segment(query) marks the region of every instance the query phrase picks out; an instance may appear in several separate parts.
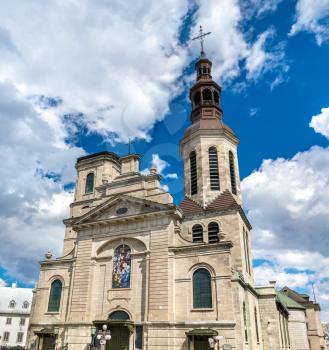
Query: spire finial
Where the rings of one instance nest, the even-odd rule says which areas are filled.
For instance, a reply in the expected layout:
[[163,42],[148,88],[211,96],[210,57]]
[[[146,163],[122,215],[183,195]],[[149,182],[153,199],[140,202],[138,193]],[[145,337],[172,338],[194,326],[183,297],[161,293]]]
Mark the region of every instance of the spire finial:
[[199,35],[191,39],[194,40],[199,40],[201,45],[201,57],[205,56],[204,49],[203,45],[205,36],[206,36],[212,33],[210,32],[204,33],[203,30],[202,26],[200,24]]

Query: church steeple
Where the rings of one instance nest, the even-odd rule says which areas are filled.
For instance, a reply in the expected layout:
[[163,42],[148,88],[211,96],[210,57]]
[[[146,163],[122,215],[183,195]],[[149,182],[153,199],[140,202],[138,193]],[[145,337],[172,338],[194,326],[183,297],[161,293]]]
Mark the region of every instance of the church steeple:
[[222,115],[222,111],[220,107],[220,99],[221,87],[214,81],[213,81],[211,73],[212,63],[209,59],[204,56],[200,58],[197,62],[195,66],[196,72],[196,80],[195,84],[191,87],[189,96],[192,104],[191,120],[193,124],[200,119],[208,119],[215,118],[221,121]]
[[[213,80],[211,72],[212,66],[212,62],[206,57],[202,43],[201,48],[201,55],[195,65],[196,75],[196,80],[190,90],[189,96],[191,101],[191,120],[192,124],[186,131],[181,143],[181,151],[184,162],[185,196],[189,197],[203,207],[208,205],[222,193],[227,190],[231,192],[237,202],[241,204],[239,170],[237,160],[237,146],[239,141],[232,130],[222,122],[221,95],[221,87]],[[197,37],[203,39],[205,34],[201,34]]]

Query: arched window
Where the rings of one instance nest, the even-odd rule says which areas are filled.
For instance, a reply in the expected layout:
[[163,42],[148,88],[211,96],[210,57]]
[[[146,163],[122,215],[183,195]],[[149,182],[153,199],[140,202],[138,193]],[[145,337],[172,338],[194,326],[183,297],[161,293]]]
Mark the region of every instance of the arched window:
[[61,297],[62,291],[62,283],[59,279],[56,280],[52,282],[50,291],[48,307],[48,312],[59,312],[60,308]]
[[207,73],[207,69],[204,65],[203,70],[203,74],[206,74]]
[[215,243],[219,241],[219,226],[216,222],[212,222],[208,224],[208,242],[211,243]]
[[92,193],[94,189],[94,173],[90,173],[87,175],[85,189],[85,193]]
[[130,288],[131,264],[131,250],[129,246],[124,244],[117,247],[114,252],[113,262],[112,283],[112,288]]
[[220,189],[219,176],[218,164],[218,160],[217,149],[214,147],[210,147],[208,152],[209,154],[209,165],[210,185],[210,189],[213,191],[219,191]]
[[17,303],[13,300],[12,299],[9,303],[9,308],[15,308],[16,304]]
[[197,224],[192,227],[192,237],[193,243],[198,243],[203,242],[203,229],[201,225]]
[[214,91],[214,102],[217,104],[219,104],[219,95],[217,91]]
[[201,95],[200,91],[198,91],[194,94],[194,98],[193,99],[195,107],[199,106],[200,105]]
[[130,318],[127,312],[120,310],[119,311],[115,311],[112,313],[110,315],[109,319],[114,320],[130,320]]
[[29,302],[28,301],[24,301],[23,305],[22,306],[23,309],[27,309],[29,306]]
[[236,185],[235,167],[234,161],[234,157],[232,151],[229,151],[229,163],[230,173],[231,185],[231,189],[233,194],[237,194]]
[[211,280],[211,276],[208,270],[204,269],[205,268],[200,268],[194,272],[193,277],[193,308],[212,308],[212,301]]
[[197,194],[197,166],[196,155],[195,151],[192,151],[190,155],[190,169],[191,191],[191,195]]
[[203,99],[203,101],[211,101],[212,99],[212,93],[210,89],[204,89],[202,93]]

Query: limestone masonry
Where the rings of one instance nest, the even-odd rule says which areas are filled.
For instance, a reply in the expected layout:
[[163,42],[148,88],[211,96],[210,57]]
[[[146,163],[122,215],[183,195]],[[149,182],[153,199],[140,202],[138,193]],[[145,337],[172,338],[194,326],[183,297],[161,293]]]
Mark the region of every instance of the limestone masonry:
[[232,130],[222,122],[221,87],[211,77],[212,62],[202,54],[196,65],[196,81],[189,92],[192,105],[191,125],[186,131],[180,145],[184,167],[185,197],[180,206],[176,206],[171,195],[160,186],[160,175],[152,168],[147,176],[139,173],[139,154],[129,154],[122,157],[110,152],[103,152],[79,158],[76,164],[77,176],[74,202],[70,205],[70,218],[64,220],[66,227],[62,256],[54,259],[49,251],[41,263],[39,280],[34,292],[27,348],[42,350],[58,349],[83,350],[100,346],[96,336],[103,325],[107,325],[112,337],[106,344],[107,350],[160,349],[202,350],[211,348],[226,349],[276,350],[281,349],[316,350],[325,349],[324,336],[320,319],[320,307],[306,296],[286,287],[279,291],[273,282],[266,286],[255,286],[252,262],[251,225],[242,208],[237,148],[239,140]]

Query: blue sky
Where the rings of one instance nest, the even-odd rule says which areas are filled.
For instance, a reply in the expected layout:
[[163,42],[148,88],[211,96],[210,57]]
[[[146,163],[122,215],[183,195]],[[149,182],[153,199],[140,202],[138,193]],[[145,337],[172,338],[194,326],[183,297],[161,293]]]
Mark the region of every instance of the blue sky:
[[21,286],[32,286],[36,281],[38,270],[37,262],[46,250],[52,249],[55,255],[60,255],[64,229],[61,221],[68,215],[67,206],[71,202],[75,176],[74,163],[76,158],[84,154],[107,150],[123,155],[127,152],[127,138],[135,139],[131,149],[141,155],[141,170],[146,170],[153,163],[163,175],[162,185],[167,186],[178,205],[183,196],[182,164],[179,153],[179,141],[190,122],[188,92],[194,80],[194,65],[199,53],[199,44],[190,40],[198,31],[199,24],[212,33],[205,42],[206,55],[213,61],[213,77],[222,87],[223,120],[234,130],[240,139],[239,160],[244,205],[253,226],[254,265],[258,284],[276,277],[279,287],[287,283],[299,290],[309,292],[313,282],[323,309],[323,319],[329,321],[329,259],[327,247],[329,243],[329,108],[329,0],[261,0],[181,1],[167,0],[155,5],[143,0],[133,8],[128,8],[119,1],[103,1],[96,4],[86,1],[73,1],[67,4],[51,1],[46,4],[32,0],[19,5],[14,1],[0,7],[0,117],[2,122],[0,147],[3,167],[0,173],[4,189],[0,197],[1,245],[0,250],[0,284],[18,280]]

